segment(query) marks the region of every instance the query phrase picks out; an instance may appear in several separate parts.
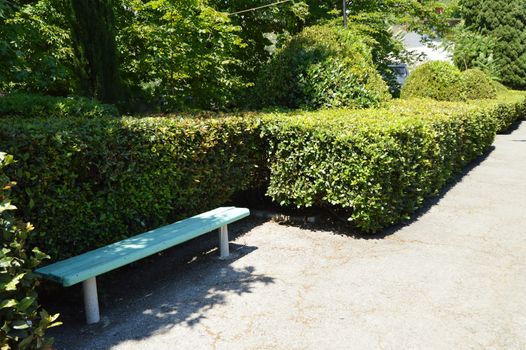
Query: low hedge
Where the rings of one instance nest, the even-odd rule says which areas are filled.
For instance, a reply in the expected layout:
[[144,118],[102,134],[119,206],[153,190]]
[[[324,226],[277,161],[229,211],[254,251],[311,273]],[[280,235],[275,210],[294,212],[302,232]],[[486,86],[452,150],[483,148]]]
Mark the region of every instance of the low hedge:
[[267,194],[280,204],[302,207],[329,206],[345,209],[358,227],[366,231],[374,231],[406,219],[470,161],[484,153],[492,142],[496,131],[505,129],[518,118],[526,116],[525,93],[509,92],[493,100],[481,100],[470,103],[448,102],[421,99],[392,101],[380,109],[282,113],[239,116],[187,118],[158,117],[142,118],[125,117],[117,118],[29,118],[7,117],[0,120],[0,149],[14,155],[18,162],[16,169],[7,170],[18,185],[13,194],[22,218],[33,223],[39,229],[34,242],[54,259],[64,258],[223,204],[231,199],[233,194],[268,183]]
[[[499,94],[499,101],[504,101],[507,103],[500,103],[495,106],[496,110],[494,114],[497,118],[497,133],[503,133],[508,131],[513,124],[519,120],[523,120],[526,119],[526,93],[517,91],[507,91],[509,92]],[[491,102],[486,101],[485,104],[491,104]]]
[[44,117],[54,116],[55,117],[69,118],[73,117],[82,118],[93,118],[109,116],[118,116],[118,112],[115,106],[100,103],[94,100],[80,97],[58,97],[20,93],[0,97],[0,117],[11,116],[15,116],[23,118]]
[[498,94],[496,99],[490,100],[475,100],[467,103],[449,102],[444,101],[440,102],[423,99],[401,100],[396,100],[388,105],[392,108],[399,109],[405,113],[414,113],[418,114],[422,110],[435,113],[447,113],[449,114],[456,113],[459,107],[464,108],[491,108],[496,110],[491,113],[496,123],[496,129],[497,133],[502,133],[507,131],[517,120],[526,118],[526,92],[509,90],[508,92]]
[[22,119],[14,118],[4,119],[0,124],[0,148],[14,155],[18,162],[16,169],[8,174],[19,184],[12,194],[22,217],[39,227],[35,243],[54,259],[67,257],[223,204],[235,193],[251,186],[257,180],[264,149],[259,133],[258,120],[247,118],[195,119],[167,118],[126,118],[67,119],[55,118]]
[[[421,206],[426,198],[435,194],[468,163],[485,152],[493,141],[496,131],[510,119],[524,116],[524,94],[520,99],[515,96],[506,96],[497,101],[478,101],[472,104],[445,102],[441,103],[433,100],[413,100],[392,102],[387,108],[370,110],[344,110],[269,116],[268,128],[264,132],[270,143],[270,180],[268,195],[282,205],[293,205],[298,207],[329,206],[348,210],[350,220],[365,231],[375,231],[406,219]],[[501,118],[500,113],[506,114],[505,121]]]

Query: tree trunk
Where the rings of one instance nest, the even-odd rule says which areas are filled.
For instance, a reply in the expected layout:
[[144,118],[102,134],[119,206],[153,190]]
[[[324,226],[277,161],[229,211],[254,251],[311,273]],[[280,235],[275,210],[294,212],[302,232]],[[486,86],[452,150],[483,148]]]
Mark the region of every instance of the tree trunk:
[[119,73],[117,58],[117,50],[115,36],[115,21],[113,9],[114,0],[70,0],[71,6],[71,26],[74,48],[77,59],[78,75],[81,90],[84,95],[96,98],[103,102],[117,104],[122,103],[124,95]]

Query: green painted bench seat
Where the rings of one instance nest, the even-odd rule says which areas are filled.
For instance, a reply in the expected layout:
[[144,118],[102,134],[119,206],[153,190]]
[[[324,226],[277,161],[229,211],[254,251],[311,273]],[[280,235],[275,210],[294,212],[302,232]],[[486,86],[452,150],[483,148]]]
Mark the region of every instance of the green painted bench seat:
[[[161,227],[85,253],[37,269],[35,273],[42,277],[59,283],[67,287],[93,278],[97,276],[159,252],[214,230],[221,228],[221,249],[226,251],[228,256],[228,237],[226,225],[246,217],[251,213],[246,208],[226,207],[221,207],[166,226]],[[224,255],[222,250],[221,255]]]

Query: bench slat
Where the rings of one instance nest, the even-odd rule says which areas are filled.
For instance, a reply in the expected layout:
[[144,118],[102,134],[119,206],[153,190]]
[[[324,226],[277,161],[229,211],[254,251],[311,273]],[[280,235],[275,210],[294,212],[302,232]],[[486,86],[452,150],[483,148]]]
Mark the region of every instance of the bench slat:
[[[221,207],[208,212],[197,215],[193,217],[140,234],[114,243],[59,262],[58,262],[35,271],[42,274],[42,270],[52,270],[53,275],[66,275],[71,271],[82,269],[87,265],[89,266],[102,263],[107,260],[111,260],[115,258],[129,254],[133,248],[144,244],[148,241],[152,241],[152,237],[158,241],[161,241],[159,234],[166,232],[170,238],[174,238],[174,230],[180,231],[187,226],[202,220],[207,220],[228,211],[233,209],[233,207]],[[79,257],[85,257],[83,260]]]
[[123,266],[194,238],[248,216],[250,212],[245,208],[223,207],[159,228],[85,253],[38,269],[34,272],[45,278],[56,281],[64,286],[69,286]]

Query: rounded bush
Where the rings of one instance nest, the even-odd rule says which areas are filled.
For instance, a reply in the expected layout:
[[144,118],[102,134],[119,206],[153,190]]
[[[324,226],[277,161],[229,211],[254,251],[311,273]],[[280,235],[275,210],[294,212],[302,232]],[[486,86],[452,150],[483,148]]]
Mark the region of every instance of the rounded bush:
[[362,38],[350,30],[329,25],[308,27],[294,37],[281,49],[261,71],[255,88],[254,105],[259,106],[276,106],[294,108],[371,107],[390,98],[387,86],[373,64],[370,50],[363,42]]
[[496,98],[497,94],[496,88],[491,78],[483,71],[479,69],[469,69],[463,72],[462,71],[463,83],[463,87],[464,97],[467,99],[491,99]]
[[497,93],[498,94],[500,94],[508,92],[509,90],[507,87],[500,82],[493,80],[492,81],[492,85],[494,86]]
[[440,61],[431,61],[421,65],[414,70],[408,78],[403,87],[401,93],[401,98],[411,98],[415,97],[430,98],[441,101],[458,101],[465,100],[462,74],[458,68],[448,62]]

